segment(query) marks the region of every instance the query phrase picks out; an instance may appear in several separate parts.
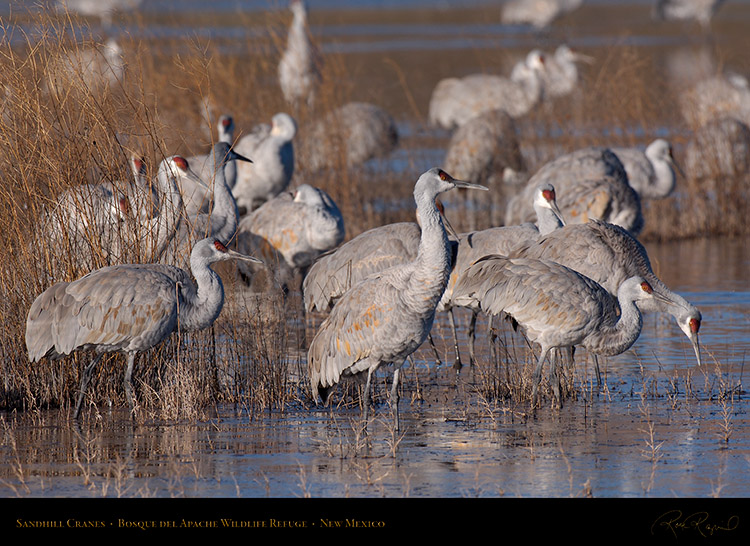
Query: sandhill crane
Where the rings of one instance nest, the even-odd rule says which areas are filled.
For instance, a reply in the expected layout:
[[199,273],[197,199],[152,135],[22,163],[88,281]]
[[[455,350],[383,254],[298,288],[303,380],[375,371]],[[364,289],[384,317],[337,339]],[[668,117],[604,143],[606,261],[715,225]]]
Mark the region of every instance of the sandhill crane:
[[119,11],[133,10],[140,5],[141,0],[57,0],[57,4],[58,10],[78,13],[85,16],[94,16],[99,18],[103,26],[107,27],[111,26],[112,22],[113,14]]
[[[212,198],[212,194],[206,191],[206,186],[184,183],[182,187],[185,209],[188,214],[195,214],[199,212],[208,212]],[[194,156],[187,158],[191,167],[200,179],[211,185],[216,171],[213,152],[207,154]],[[217,142],[225,142],[231,146],[234,142],[234,119],[230,116],[225,114],[220,116],[217,122]],[[234,161],[227,161],[224,167],[224,175],[227,184],[231,190],[236,183],[237,167]]]
[[[469,218],[471,230],[477,229],[477,217],[482,209],[487,210],[489,225],[500,225],[503,219],[499,212],[504,210],[508,196],[513,190],[513,184],[508,182],[506,175],[509,169],[515,172],[525,171],[525,166],[518,139],[514,120],[503,110],[493,110],[470,120],[456,129],[450,139],[443,164],[445,169],[460,179],[488,186],[491,191],[485,194],[478,195],[474,192],[464,192],[463,198],[474,202],[465,204],[468,210],[474,211]],[[478,202],[485,195],[487,203]]]
[[239,208],[248,212],[252,211],[264,202],[286,190],[289,185],[295,169],[295,156],[293,140],[297,132],[297,122],[287,113],[278,113],[273,116],[271,125],[259,124],[248,134],[240,138],[234,147],[237,152],[253,160],[252,164],[244,163],[237,165],[236,181],[232,190]]
[[73,417],[78,418],[87,387],[95,367],[106,353],[123,352],[128,358],[124,386],[127,399],[132,411],[134,404],[131,380],[136,354],[156,346],[176,331],[197,331],[208,327],[219,317],[224,301],[222,280],[211,268],[211,264],[231,259],[258,261],[226,248],[220,240],[212,237],[196,243],[191,254],[191,269],[195,282],[188,271],[164,264],[123,264],[98,269],[72,282],[61,282],[53,285],[36,298],[29,311],[26,326],[26,344],[30,362],[36,362],[45,357],[60,358],[76,351],[95,351],[95,356],[83,371],[79,393]]
[[399,139],[396,124],[389,113],[375,104],[360,102],[349,102],[329,112],[320,119],[316,119],[304,125],[298,141],[300,163],[305,171],[314,172],[328,168],[345,167],[350,168],[360,165],[369,159],[386,157],[396,148]]
[[[268,201],[250,214],[244,217],[240,223],[237,238],[237,248],[241,253],[259,255],[265,263],[271,265],[274,256],[281,255],[289,267],[296,271],[304,272],[318,256],[336,247],[345,239],[345,229],[343,216],[335,203],[325,191],[307,184],[302,184],[293,192],[285,192]],[[249,278],[253,272],[243,271]]]
[[639,276],[647,280],[661,298],[641,303],[639,308],[644,312],[663,312],[673,316],[679,327],[693,346],[698,365],[702,365],[698,336],[702,318],[700,311],[681,296],[671,291],[653,272],[647,252],[641,243],[627,231],[618,226],[593,220],[585,224],[568,225],[550,233],[533,243],[516,249],[510,256],[551,260],[571,268],[597,282],[612,296],[616,296],[621,285],[628,277]]
[[73,49],[61,58],[50,61],[48,66],[45,84],[48,92],[58,95],[64,95],[74,90],[87,94],[120,85],[125,74],[126,65],[124,60],[122,48],[116,40],[110,39],[102,44],[96,44],[90,47],[76,44]]
[[207,213],[200,212],[186,216],[186,221],[181,224],[176,243],[171,249],[173,253],[168,262],[180,266],[185,266],[185,259],[189,253],[187,249],[191,248],[193,241],[212,236],[217,238],[226,244],[230,244],[236,234],[239,223],[238,207],[232,193],[226,181],[225,172],[225,167],[228,162],[241,161],[246,164],[253,161],[235,152],[227,142],[216,142],[213,147],[212,156],[214,164],[213,187],[213,209]]
[[504,24],[529,24],[538,29],[542,29],[548,27],[555,20],[565,14],[578,8],[583,2],[583,0],[510,0],[503,4],[501,19]]
[[609,148],[616,154],[624,166],[628,179],[629,184],[638,194],[641,199],[660,199],[668,196],[673,192],[676,182],[676,171],[684,176],[682,170],[674,159],[671,145],[667,140],[659,138],[651,142],[644,152],[638,148],[616,147]]
[[593,62],[593,58],[574,50],[566,44],[562,44],[556,48],[552,55],[545,55],[545,69],[543,73],[543,77],[544,95],[545,99],[552,99],[569,95],[574,91],[579,82],[579,76],[577,63],[581,62],[589,64]]
[[719,180],[723,177],[736,177],[750,172],[750,127],[745,123],[732,117],[725,117],[710,121],[696,130],[685,147],[685,168],[690,177],[695,180],[709,179],[714,180]]
[[179,192],[174,182],[174,174],[179,167],[171,158],[164,161],[155,185],[146,180],[143,161],[135,156],[129,160],[134,177],[134,181],[104,182],[96,184],[81,184],[63,192],[52,206],[43,215],[40,226],[50,248],[55,248],[61,254],[72,256],[78,268],[90,268],[92,263],[114,263],[122,260],[129,244],[142,243],[133,239],[141,239],[147,243],[146,249],[156,256],[166,247],[176,228],[179,205],[175,205],[174,191]]
[[705,29],[709,28],[711,20],[722,4],[724,0],[656,0],[653,12],[654,17],[661,20],[695,20]]
[[[541,346],[541,352],[534,373],[532,396],[532,405],[536,405],[544,360],[552,348],[568,348],[581,345],[593,354],[608,355],[620,354],[632,346],[640,334],[642,326],[642,317],[639,305],[663,298],[643,278],[636,276],[629,278],[619,287],[617,301],[600,285],[587,277],[556,262],[526,258],[512,258],[496,255],[482,258],[469,267],[456,286],[456,291],[461,294],[459,301],[466,305],[479,306],[482,311],[494,315],[504,313],[511,316],[525,331],[527,337]],[[557,403],[562,404],[558,383],[555,379],[553,386]]]
[[544,57],[540,50],[534,50],[527,55],[526,63],[515,70],[511,78],[487,74],[473,74],[460,78],[449,78],[439,81],[432,94],[429,105],[429,123],[447,129],[452,129],[465,123],[477,115],[494,110],[501,109],[514,119],[523,116],[539,103],[543,95],[543,73],[545,69]]
[[367,422],[372,375],[382,365],[393,364],[395,368],[391,393],[391,403],[398,429],[398,382],[399,370],[405,359],[418,348],[427,337],[432,327],[436,306],[445,287],[450,273],[451,256],[447,235],[435,200],[439,194],[457,187],[485,189],[485,187],[455,179],[440,169],[433,168],[420,176],[415,185],[414,196],[422,227],[419,249],[416,259],[410,263],[393,267],[368,277],[345,293],[321,325],[310,346],[308,354],[309,375],[314,399],[321,397],[326,404],[333,388],[343,377],[368,375],[364,392],[364,422]]
[[601,147],[586,147],[558,157],[542,166],[528,181],[523,189],[509,201],[506,210],[505,225],[513,225],[532,220],[534,212],[531,206],[535,189],[542,183],[551,183],[556,189],[558,206],[562,212],[566,224],[584,223],[591,219],[599,219],[622,226],[636,235],[642,230],[644,221],[639,197],[636,191],[629,185],[627,175],[622,163],[610,149]]
[[289,6],[294,16],[289,28],[286,48],[281,58],[278,68],[279,83],[283,94],[286,101],[295,106],[303,102],[312,105],[314,101],[316,88],[321,79],[320,66],[321,62],[320,57],[310,38],[307,23],[307,6],[305,0],[292,0]]
[[[458,237],[456,258],[445,290],[436,310],[448,312],[452,329],[455,355],[454,368],[458,370],[462,367],[459,350],[453,308],[462,306],[457,303],[456,285],[471,264],[482,257],[495,254],[506,255],[518,247],[527,245],[563,226],[564,222],[556,201],[555,188],[548,184],[541,184],[534,195],[533,206],[537,216],[538,225],[528,223],[512,226],[503,226],[462,234]],[[475,325],[479,310],[478,306],[471,307],[472,314],[469,331],[469,340],[470,362],[473,366],[475,361],[474,344]]]
[[715,74],[697,81],[681,92],[678,98],[679,105],[683,116],[690,126],[695,128],[700,127],[712,120],[730,116],[750,124],[750,83],[746,77],[740,74],[730,71],[723,73]]

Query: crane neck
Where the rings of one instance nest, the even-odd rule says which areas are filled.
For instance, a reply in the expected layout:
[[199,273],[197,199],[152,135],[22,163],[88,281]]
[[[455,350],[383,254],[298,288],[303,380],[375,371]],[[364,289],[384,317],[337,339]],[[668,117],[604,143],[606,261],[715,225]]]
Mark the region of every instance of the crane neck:
[[178,230],[182,219],[183,199],[176,178],[169,175],[167,166],[164,162],[160,167],[157,177],[158,186],[161,193],[159,213],[153,216],[148,222],[149,233],[156,233],[154,249],[158,260],[162,257]]
[[421,227],[421,236],[416,259],[416,267],[412,276],[413,283],[418,290],[430,293],[431,298],[434,294],[435,305],[445,289],[450,273],[450,253],[448,237],[435,201],[436,195],[429,193],[415,191],[415,199]]
[[226,168],[229,163],[234,163],[234,160],[224,161],[224,157],[219,153],[214,153],[214,203],[213,214],[221,218],[225,219],[225,224],[215,235],[227,245],[234,237],[238,228],[239,222],[239,214],[237,204],[226,178]]
[[224,301],[224,288],[220,277],[203,258],[191,256],[191,270],[196,282],[196,289],[193,298],[184,302],[184,308],[180,310],[181,318],[181,327],[187,330],[200,330],[208,327],[217,319],[222,309]]

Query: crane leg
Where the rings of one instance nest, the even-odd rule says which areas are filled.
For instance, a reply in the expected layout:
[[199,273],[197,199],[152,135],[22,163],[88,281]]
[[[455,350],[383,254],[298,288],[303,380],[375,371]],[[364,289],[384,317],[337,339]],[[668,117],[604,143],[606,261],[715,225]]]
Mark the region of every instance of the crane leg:
[[476,323],[477,319],[478,311],[472,309],[472,315],[470,321],[468,333],[468,338],[470,358],[470,365],[473,366],[476,360],[475,357],[475,341]]
[[103,353],[95,356],[93,360],[87,365],[83,372],[79,389],[79,394],[73,416],[74,420],[78,418],[82,405],[85,394],[87,388],[94,370],[96,366],[104,356]]
[[433,338],[431,333],[429,334],[428,335],[428,339],[431,346],[434,352],[437,366],[441,366],[442,362],[440,357],[439,352],[436,346]]
[[532,405],[535,406],[537,405],[538,388],[541,383],[542,374],[544,361],[548,353],[549,349],[545,348],[542,348],[540,356],[538,362],[534,371],[533,383],[532,396]]
[[392,409],[394,413],[395,425],[395,430],[398,431],[400,423],[399,422],[399,407],[398,409],[399,399],[398,387],[400,372],[400,368],[395,368],[393,375],[393,382],[391,392],[391,403]]
[[593,354],[593,358],[595,366],[595,370],[597,381],[597,387],[599,393],[601,390],[601,375],[599,363],[597,355]]
[[135,405],[134,402],[134,398],[132,390],[132,374],[134,366],[135,353],[129,353],[128,358],[126,370],[124,380],[124,388],[131,413],[133,410]]
[[363,393],[364,398],[363,403],[363,419],[365,427],[366,427],[369,415],[369,411],[371,395],[370,391],[371,389],[371,383],[372,375],[374,371],[374,367],[370,367],[368,371],[366,383]]
[[454,345],[455,357],[453,368],[457,371],[461,369],[463,365],[460,358],[460,353],[458,345],[457,333],[454,314],[452,309],[448,310]]

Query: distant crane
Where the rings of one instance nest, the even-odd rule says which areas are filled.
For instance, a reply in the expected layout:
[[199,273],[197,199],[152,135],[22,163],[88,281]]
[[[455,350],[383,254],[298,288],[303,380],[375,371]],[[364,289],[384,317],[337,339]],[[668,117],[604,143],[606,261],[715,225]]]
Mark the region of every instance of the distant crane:
[[[344,219],[337,205],[325,191],[307,184],[302,184],[293,192],[285,192],[266,202],[260,207],[242,219],[238,228],[237,247],[240,252],[262,256],[264,262],[271,267],[275,256],[280,255],[292,270],[304,273],[317,257],[341,244],[345,236]],[[249,278],[253,272],[241,269]]]
[[542,29],[546,28],[550,25],[558,18],[576,9],[582,5],[583,0],[510,0],[503,4],[501,19],[504,24],[529,24],[538,29]]
[[725,0],[656,0],[653,13],[654,17],[661,20],[695,20],[706,30],[709,28],[711,20]]
[[26,326],[26,344],[30,362],[36,362],[45,357],[60,358],[76,351],[92,350],[96,355],[83,371],[79,393],[73,417],[78,418],[87,387],[95,367],[106,353],[123,352],[128,357],[124,386],[129,405],[133,410],[132,375],[136,354],[156,346],[176,331],[197,331],[208,327],[219,317],[224,301],[224,291],[220,277],[210,268],[213,263],[233,259],[259,261],[226,248],[219,239],[212,237],[197,242],[191,253],[191,269],[195,282],[186,270],[163,264],[128,264],[111,266],[96,270],[75,281],[54,284],[35,299],[29,311]]
[[435,200],[440,193],[459,187],[486,189],[482,186],[457,180],[441,169],[433,168],[420,176],[415,185],[414,195],[422,227],[419,249],[416,259],[410,263],[393,267],[371,276],[354,286],[341,297],[314,337],[308,352],[308,365],[313,397],[327,402],[333,388],[343,377],[368,375],[364,391],[364,421],[367,422],[372,376],[381,365],[393,364],[395,368],[391,393],[391,403],[398,429],[398,384],[399,370],[405,359],[421,345],[431,330],[437,304],[446,285],[450,272],[451,257],[447,235]]
[[281,58],[278,68],[279,83],[285,100],[294,106],[305,102],[309,107],[314,103],[316,90],[321,80],[321,59],[319,53],[311,41],[307,24],[307,6],[305,0],[291,0],[289,7],[293,14],[293,19],[289,29],[286,48]]
[[[635,276],[628,279],[619,287],[617,302],[599,284],[575,271],[552,261],[523,258],[512,258],[496,255],[482,258],[469,267],[456,286],[456,291],[461,294],[459,301],[467,305],[478,305],[482,311],[494,315],[504,313],[511,316],[523,327],[528,338],[541,346],[541,352],[534,372],[532,396],[532,405],[536,406],[544,361],[551,348],[570,348],[580,344],[593,354],[610,355],[620,354],[632,346],[641,333],[642,319],[638,305],[663,297],[643,278]],[[562,404],[559,382],[556,378],[552,383],[557,403]],[[556,377],[554,366],[552,375]]]
[[300,133],[298,144],[300,163],[306,172],[315,172],[326,169],[340,167],[350,168],[358,166],[371,159],[387,157],[396,147],[399,141],[398,131],[393,117],[385,110],[374,104],[362,102],[349,102],[329,112],[322,117],[306,123]]
[[612,147],[611,151],[621,160],[627,175],[629,184],[638,194],[641,200],[650,199],[662,199],[672,194],[676,184],[676,171],[684,177],[684,173],[674,158],[672,147],[666,139],[658,138],[651,142],[645,151],[630,147]]
[[502,109],[514,119],[525,115],[540,102],[543,96],[543,75],[545,68],[545,59],[540,50],[534,50],[527,55],[526,63],[513,71],[513,75],[509,78],[503,76],[487,74],[473,74],[460,78],[447,78],[438,82],[431,96],[428,115],[430,124],[447,129],[452,129],[465,123],[476,116],[492,110]]
[[271,125],[265,124],[256,125],[251,132],[241,137],[234,147],[236,152],[253,160],[252,164],[237,164],[236,181],[232,190],[241,213],[250,212],[266,201],[274,197],[288,188],[295,169],[295,155],[293,141],[297,132],[297,123],[288,113],[278,113],[273,116]]
[[560,156],[542,166],[527,182],[523,189],[508,201],[504,225],[513,225],[533,220],[534,213],[532,207],[533,193],[540,183],[550,183],[555,187],[558,197],[557,201],[566,224],[584,223],[591,219],[598,219],[619,225],[638,235],[643,228],[644,222],[640,199],[636,191],[629,185],[626,171],[621,161],[609,148],[599,147],[587,147]]

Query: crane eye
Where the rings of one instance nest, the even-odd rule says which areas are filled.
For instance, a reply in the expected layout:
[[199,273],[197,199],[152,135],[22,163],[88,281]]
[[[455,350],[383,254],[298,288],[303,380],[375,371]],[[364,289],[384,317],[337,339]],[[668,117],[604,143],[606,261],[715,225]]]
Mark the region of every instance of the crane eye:
[[654,291],[653,290],[651,286],[647,281],[643,281],[641,284],[641,286],[642,290],[649,294],[650,294]]
[[214,241],[214,245],[217,250],[224,253],[228,252],[227,248],[226,247],[222,242],[217,239],[215,240]]
[[180,156],[173,156],[173,161],[179,168],[183,170],[187,170],[188,168],[188,163],[186,159]]
[[445,172],[441,170],[439,172],[439,176],[442,181],[449,181],[451,177]]

